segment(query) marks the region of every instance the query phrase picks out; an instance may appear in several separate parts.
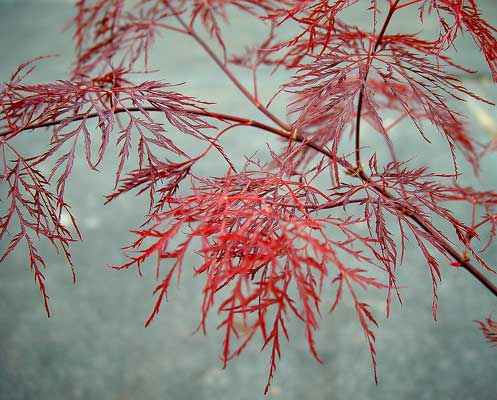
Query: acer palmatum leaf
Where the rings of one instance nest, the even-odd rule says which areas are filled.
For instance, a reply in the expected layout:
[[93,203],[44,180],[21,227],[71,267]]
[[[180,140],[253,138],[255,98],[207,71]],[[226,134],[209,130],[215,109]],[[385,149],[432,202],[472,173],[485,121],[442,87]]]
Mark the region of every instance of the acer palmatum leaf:
[[479,326],[485,338],[492,346],[493,347],[497,347],[497,322],[490,316],[485,319],[485,321],[475,321]]
[[[315,339],[323,309],[332,311],[348,297],[370,350],[375,381],[377,377],[374,327],[378,321],[366,296],[368,288],[385,293],[387,316],[394,296],[402,301],[402,288],[397,281],[397,271],[410,247],[422,255],[433,291],[432,312],[437,319],[438,289],[447,265],[466,270],[488,291],[497,297],[497,286],[485,275],[495,273],[495,266],[481,253],[494,244],[497,227],[497,192],[479,189],[459,184],[458,154],[462,153],[478,174],[482,155],[493,149],[469,131],[466,119],[453,105],[470,97],[478,101],[487,101],[465,87],[460,75],[474,72],[447,55],[466,31],[478,46],[496,81],[497,29],[484,19],[475,0],[300,1],[292,0],[118,0],[78,0],[71,25],[77,55],[69,78],[47,83],[25,83],[38,59],[21,65],[0,90],[0,150],[2,194],[0,237],[7,244],[0,257],[0,263],[24,244],[30,267],[48,313],[48,298],[44,275],[45,261],[37,243],[44,238],[64,254],[72,268],[69,245],[81,235],[64,196],[77,158],[82,156],[89,168],[97,172],[112,145],[118,149],[114,159],[116,178],[107,203],[134,190],[138,196],[148,192],[149,210],[141,227],[133,231],[137,238],[125,251],[129,260],[115,269],[147,268],[154,258],[156,275],[155,305],[145,325],[156,317],[173,281],[181,277],[187,254],[198,253],[201,261],[191,269],[204,283],[199,330],[206,331],[208,315],[217,312],[223,337],[221,356],[224,366],[258,336],[269,355],[267,392],[282,352],[282,338],[289,339],[288,321],[292,316],[301,322],[311,355],[320,361]],[[234,86],[268,122],[236,115],[214,111],[212,104],[183,94],[180,86],[157,80],[137,80],[143,71],[155,71],[150,56],[155,41],[179,38],[199,46]],[[391,131],[402,122],[431,144],[430,128],[438,131],[447,143],[446,152],[453,158],[454,174],[441,173],[398,158],[398,141]],[[248,154],[244,160],[233,160],[233,154],[220,143],[222,135],[235,135],[242,126],[254,128],[242,132],[275,134],[284,142],[267,148],[268,163]],[[233,52],[224,28],[236,10],[254,21],[265,21],[268,31],[263,40],[242,52]],[[433,35],[410,32],[391,32],[391,22],[403,11],[422,21],[430,13],[440,25]],[[32,130],[37,141],[48,137],[44,152],[27,156],[16,146],[17,140]],[[270,64],[286,81],[263,101],[266,91],[258,79]],[[208,154],[217,154],[226,169],[205,178],[202,170]],[[359,27],[346,22],[347,11],[351,7],[369,14],[369,19]],[[378,134],[381,139],[365,160],[363,135]],[[187,148],[170,134],[171,130],[196,141],[203,150]],[[495,321],[478,322],[488,341],[495,342]],[[235,72],[234,66],[248,67],[251,77],[247,87]],[[272,110],[278,99],[287,103],[287,120]],[[468,214],[457,214],[454,206],[468,210]]]

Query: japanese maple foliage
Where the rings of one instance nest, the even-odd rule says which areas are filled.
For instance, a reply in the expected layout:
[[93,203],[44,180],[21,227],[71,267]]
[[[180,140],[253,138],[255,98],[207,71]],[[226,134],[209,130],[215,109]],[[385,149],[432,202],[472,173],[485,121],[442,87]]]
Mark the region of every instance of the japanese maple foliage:
[[485,322],[480,321],[476,321],[479,325],[484,335],[487,340],[493,347],[497,347],[497,322],[492,319],[491,316],[490,316],[485,319]]
[[[145,325],[151,324],[166,297],[171,283],[183,274],[185,255],[196,252],[202,260],[192,270],[204,283],[199,329],[205,331],[210,312],[219,313],[224,334],[222,357],[225,364],[259,335],[269,354],[268,388],[280,356],[282,336],[288,339],[287,322],[290,316],[302,321],[311,354],[319,360],[314,338],[322,315],[334,310],[347,293],[368,343],[376,379],[375,320],[365,296],[366,288],[385,292],[388,315],[393,297],[401,301],[401,288],[397,285],[396,272],[409,245],[424,257],[433,288],[433,317],[437,317],[438,286],[448,265],[466,270],[485,288],[497,297],[497,286],[487,277],[495,274],[494,265],[481,255],[493,243],[497,227],[497,192],[479,190],[458,184],[458,157],[464,157],[478,174],[481,157],[496,145],[481,142],[469,131],[463,115],[450,105],[469,97],[492,104],[466,88],[458,76],[474,73],[447,55],[464,31],[470,34],[485,59],[493,79],[497,82],[497,30],[484,19],[475,0],[299,0],[79,0],[70,28],[74,34],[76,59],[69,78],[50,83],[29,84],[24,81],[40,58],[21,65],[1,88],[1,182],[6,188],[2,200],[0,240],[9,241],[0,258],[2,263],[13,251],[27,249],[28,262],[49,314],[44,258],[37,247],[44,238],[65,255],[72,270],[70,246],[82,236],[64,196],[76,157],[84,157],[89,168],[97,171],[110,145],[118,148],[115,185],[106,202],[129,193],[147,194],[151,206],[142,226],[133,231],[138,239],[124,250],[129,260],[115,269],[146,268],[154,261],[159,283],[155,289],[156,303]],[[261,121],[214,111],[209,100],[183,95],[181,85],[160,80],[140,80],[143,73],[154,69],[149,60],[155,40],[182,37],[200,46],[232,83],[260,112]],[[398,159],[391,129],[401,123],[411,125],[411,134],[420,134],[429,147],[433,130],[441,133],[454,164],[453,173],[432,171]],[[220,144],[219,138],[247,126],[282,139],[280,148],[269,148],[270,162],[249,155],[241,167]],[[222,32],[234,9],[267,28],[267,38],[242,54],[234,54]],[[440,28],[433,38],[414,32],[391,32],[390,23],[401,10],[419,18],[419,27],[429,15],[437,20]],[[288,71],[287,80],[270,99],[259,98],[258,77],[268,65],[279,71]],[[16,139],[34,129],[51,138],[43,154],[26,156],[16,147]],[[201,177],[196,166],[214,151],[226,165],[215,177]],[[351,6],[370,14],[369,24],[354,26],[341,16]],[[497,324],[489,317],[479,324],[487,340],[495,344]],[[198,148],[183,148],[169,134],[170,129],[193,138]],[[235,66],[250,69],[253,83],[246,87],[235,73]],[[363,136],[376,134],[382,139],[375,149],[363,149]],[[461,218],[452,209],[456,203],[468,209],[471,219]],[[287,109],[276,109],[272,100],[290,96]],[[130,153],[137,152],[138,166],[129,166]],[[63,223],[62,215],[70,215],[71,224]],[[335,300],[325,305],[325,296]]]

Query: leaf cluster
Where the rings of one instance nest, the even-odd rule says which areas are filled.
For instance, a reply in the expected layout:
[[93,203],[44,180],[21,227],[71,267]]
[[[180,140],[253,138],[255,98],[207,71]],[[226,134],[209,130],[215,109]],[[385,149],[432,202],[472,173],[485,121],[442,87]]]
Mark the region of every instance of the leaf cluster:
[[[268,389],[281,353],[282,338],[289,338],[287,326],[290,317],[301,321],[310,353],[319,361],[315,338],[323,313],[335,310],[343,301],[351,301],[369,349],[376,378],[375,328],[378,324],[367,299],[368,289],[384,292],[389,315],[393,298],[403,301],[396,271],[411,248],[423,256],[433,290],[432,315],[437,318],[438,289],[446,265],[465,270],[496,297],[497,287],[486,275],[496,272],[483,253],[493,244],[497,229],[497,192],[460,185],[459,156],[463,156],[479,174],[481,158],[495,147],[472,133],[462,112],[455,105],[470,98],[492,104],[464,86],[462,75],[474,73],[446,54],[466,31],[474,40],[488,66],[490,75],[497,81],[497,29],[484,19],[475,0],[302,1],[290,0],[138,0],[78,0],[72,24],[76,56],[70,79],[28,85],[26,79],[39,59],[21,65],[0,90],[0,179],[3,185],[0,239],[11,237],[0,262],[24,243],[28,251],[30,267],[48,313],[48,299],[43,272],[45,260],[36,247],[42,237],[65,255],[72,269],[69,246],[82,236],[64,196],[77,157],[83,157],[89,169],[97,172],[111,147],[116,147],[116,178],[106,203],[129,193],[148,194],[150,206],[143,225],[133,231],[137,239],[124,250],[128,260],[114,269],[147,268],[155,259],[155,306],[145,324],[150,325],[168,294],[172,280],[182,277],[186,258],[196,253],[199,261],[189,272],[203,280],[201,315],[198,329],[205,332],[209,315],[217,312],[224,338],[221,352],[224,366],[258,336],[269,353]],[[176,41],[178,36],[197,44],[241,94],[256,108],[265,121],[213,111],[212,103],[183,95],[181,85],[157,80],[140,80],[143,72],[151,71],[150,52],[158,37]],[[399,141],[392,132],[406,125],[429,146],[435,129],[447,143],[445,151],[453,161],[454,173],[438,172],[399,158]],[[222,148],[222,135],[256,131],[279,136],[281,144],[267,148],[268,163],[254,156],[234,161],[231,150]],[[268,29],[266,38],[239,55],[231,48],[223,32],[235,11]],[[391,32],[391,21],[402,12],[409,12],[421,22],[430,15],[441,27],[431,38],[412,32]],[[259,78],[268,65],[286,77],[285,83],[268,98]],[[49,137],[45,151],[31,156],[19,151],[16,140],[29,134],[37,140]],[[219,156],[225,168],[209,178],[198,172],[210,153]],[[361,10],[369,16],[366,26],[354,26],[343,18],[347,9]],[[495,322],[490,318],[479,324],[487,340],[495,342]],[[200,148],[183,148],[170,132],[192,137]],[[365,135],[380,135],[377,148],[363,149]],[[247,87],[237,73],[240,65],[251,73],[252,87]],[[274,110],[275,98],[286,100],[287,111]],[[73,228],[62,222],[67,214]]]

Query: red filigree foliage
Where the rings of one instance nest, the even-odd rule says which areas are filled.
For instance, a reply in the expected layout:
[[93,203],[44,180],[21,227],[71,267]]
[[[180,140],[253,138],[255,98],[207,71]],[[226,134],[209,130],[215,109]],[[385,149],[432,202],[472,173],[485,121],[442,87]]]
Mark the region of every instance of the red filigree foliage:
[[[68,27],[74,34],[76,59],[69,78],[50,83],[27,84],[25,80],[40,58],[23,64],[0,89],[0,144],[2,196],[0,235],[3,244],[0,263],[16,250],[27,249],[29,265],[49,313],[44,257],[38,246],[45,239],[65,255],[72,270],[70,246],[82,236],[64,195],[77,156],[84,159],[88,168],[97,171],[110,147],[117,147],[116,178],[106,202],[129,193],[147,194],[151,206],[142,226],[134,231],[137,238],[125,251],[128,261],[114,269],[148,268],[154,258],[158,284],[155,289],[156,303],[145,325],[151,324],[167,296],[171,281],[184,275],[185,257],[196,253],[199,261],[190,272],[204,281],[199,329],[206,332],[208,315],[218,313],[224,338],[221,354],[224,364],[239,354],[256,337],[269,352],[268,389],[280,356],[282,338],[288,339],[287,321],[292,317],[301,321],[311,354],[319,361],[315,340],[322,314],[332,311],[346,298],[351,301],[369,347],[376,380],[375,319],[367,303],[366,288],[385,293],[388,315],[394,297],[401,301],[401,287],[397,283],[397,269],[409,247],[423,256],[433,291],[433,317],[437,317],[438,286],[448,265],[465,270],[495,297],[497,288],[488,276],[496,272],[483,253],[493,244],[497,228],[497,192],[461,185],[457,160],[462,155],[479,174],[481,157],[497,147],[473,135],[457,103],[469,98],[492,104],[465,87],[460,77],[473,72],[447,55],[464,32],[473,38],[488,66],[488,73],[497,81],[497,29],[483,18],[475,0],[333,0],[219,0],[197,1],[171,0],[78,0],[75,17]],[[261,120],[214,111],[209,99],[202,100],[183,95],[181,86],[157,80],[139,80],[151,67],[150,55],[157,39],[168,41],[181,38],[199,46],[238,92],[260,112]],[[399,141],[390,133],[401,124],[406,135],[420,135],[428,147],[435,131],[446,141],[445,153],[453,160],[453,173],[434,171],[399,158]],[[283,139],[279,145],[264,148],[271,161],[260,161],[255,155],[234,161],[232,151],[222,147],[220,137],[235,134],[242,126]],[[242,13],[268,32],[265,38],[240,54],[223,34],[234,12]],[[429,17],[439,24],[433,35],[391,31],[391,20],[409,13],[421,23]],[[285,80],[274,95],[261,88],[261,74],[267,73],[269,65]],[[46,149],[39,154],[25,154],[18,142],[31,131],[31,140],[48,137]],[[200,174],[202,162],[209,153],[219,156],[224,166],[214,177]],[[371,16],[359,27],[342,17],[350,7]],[[487,340],[496,343],[496,323],[490,318],[479,324]],[[189,135],[199,146],[182,148],[176,134]],[[364,147],[364,136],[379,136],[374,149]],[[247,87],[237,74],[248,69],[252,82]],[[284,101],[288,109],[274,109]]]
[[482,321],[476,321],[488,342],[493,346],[491,347],[497,347],[497,321],[493,320],[491,316],[490,316],[486,318],[484,322]]

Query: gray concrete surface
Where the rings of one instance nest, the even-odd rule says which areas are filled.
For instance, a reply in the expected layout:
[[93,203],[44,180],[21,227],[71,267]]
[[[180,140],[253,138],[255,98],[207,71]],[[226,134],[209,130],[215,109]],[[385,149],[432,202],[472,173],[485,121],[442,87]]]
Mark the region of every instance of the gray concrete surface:
[[[127,231],[140,225],[146,206],[143,199],[128,196],[104,207],[103,196],[112,190],[115,164],[109,156],[100,174],[90,172],[79,159],[68,189],[70,202],[83,230],[84,240],[73,247],[77,278],[75,287],[62,257],[48,252],[47,284],[53,317],[47,320],[24,253],[18,251],[0,267],[0,400],[41,399],[177,400],[188,399],[261,399],[267,375],[269,356],[254,343],[224,371],[218,358],[221,347],[221,337],[213,328],[216,322],[211,320],[207,337],[191,334],[198,323],[201,281],[193,279],[190,271],[185,270],[180,288],[172,290],[170,300],[152,325],[145,330],[143,324],[153,304],[154,273],[146,269],[142,279],[134,271],[116,272],[106,266],[124,261],[120,248],[129,243],[132,237]],[[291,341],[283,344],[283,353],[268,399],[333,399],[478,400],[497,399],[497,350],[488,347],[472,320],[484,318],[491,312],[497,313],[497,302],[465,272],[443,266],[444,279],[440,289],[439,321],[435,323],[431,316],[431,290],[427,269],[417,254],[411,252],[400,269],[399,283],[406,286],[403,306],[395,305],[391,319],[384,318],[384,299],[373,294],[366,296],[380,320],[377,338],[379,385],[374,384],[367,346],[350,303],[345,302],[336,313],[322,320],[316,344],[325,365],[318,365],[308,353],[304,333],[299,324],[290,323]],[[33,75],[32,80],[46,81],[64,78],[72,55],[70,36],[60,32],[73,12],[69,1],[43,0],[10,1],[2,0],[0,4],[0,80],[5,80],[18,64],[37,55],[59,53],[61,59],[41,63]],[[225,105],[220,110],[252,116],[257,115],[205,58],[202,52],[178,41],[170,40],[153,55],[164,68],[164,79],[173,82],[188,81],[187,91],[200,97],[218,100]],[[264,135],[234,136],[225,143],[230,152],[238,156],[263,148],[268,140]],[[497,158],[493,156],[485,160],[484,172],[477,182],[467,173],[462,182],[495,188],[497,180]],[[420,163],[428,161],[433,168],[446,168],[450,163],[434,145],[417,155]],[[469,41],[462,41],[458,55],[479,69],[483,65]],[[399,158],[412,156],[420,142],[406,134],[399,149]],[[247,21],[238,19],[234,36],[241,44],[255,32]],[[497,101],[497,89],[487,80],[468,83]],[[44,142],[33,134],[19,144],[26,151],[41,151]],[[497,13],[494,0],[480,2],[492,21],[497,22]],[[410,28],[414,21],[406,17],[395,21],[395,27]],[[475,134],[483,135],[481,128],[471,116]],[[496,246],[488,254],[488,259],[497,260]],[[263,85],[274,86],[273,80],[265,80]],[[219,164],[212,163],[212,175]],[[431,29],[428,20],[423,29]]]

